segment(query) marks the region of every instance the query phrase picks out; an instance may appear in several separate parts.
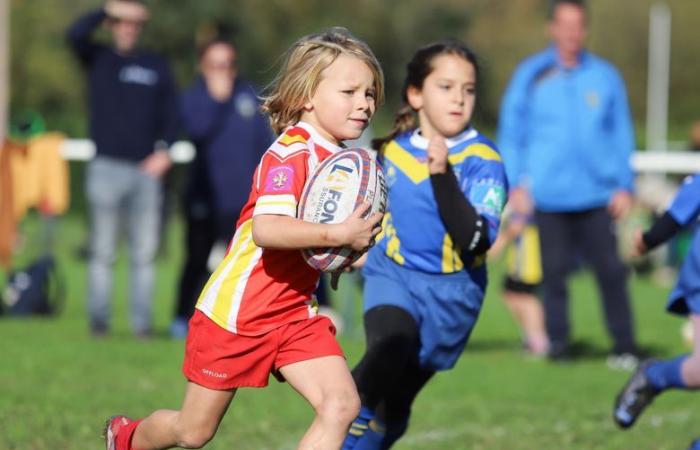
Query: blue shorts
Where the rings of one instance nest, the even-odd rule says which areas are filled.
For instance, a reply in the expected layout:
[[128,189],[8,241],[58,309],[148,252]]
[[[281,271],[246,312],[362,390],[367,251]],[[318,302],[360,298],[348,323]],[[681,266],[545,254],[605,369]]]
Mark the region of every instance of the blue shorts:
[[364,290],[364,312],[376,307],[389,305],[400,307],[412,315],[419,327],[421,346],[419,356],[421,366],[427,369],[439,371],[452,368],[463,351],[476,322],[483,302],[484,292],[482,288],[471,280],[467,273],[463,271],[451,274],[430,274],[405,268],[392,261],[376,248],[370,252],[362,273],[365,279]]
[[700,314],[700,228],[698,228],[693,237],[690,248],[681,268],[677,282],[669,297],[667,308],[670,312],[683,315],[691,314]]
[[680,315],[700,314],[700,288],[688,289],[683,286],[683,280],[679,280],[671,294],[667,306],[667,310],[672,313]]

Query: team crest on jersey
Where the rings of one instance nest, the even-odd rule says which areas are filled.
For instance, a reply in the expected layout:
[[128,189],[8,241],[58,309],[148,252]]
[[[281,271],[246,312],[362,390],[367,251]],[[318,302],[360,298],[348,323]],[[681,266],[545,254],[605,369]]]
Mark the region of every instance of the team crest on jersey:
[[472,188],[470,197],[474,202],[477,209],[481,213],[485,213],[499,218],[505,204],[506,194],[503,185],[492,183],[484,183],[476,185]]
[[265,192],[270,193],[274,193],[287,192],[291,191],[292,183],[294,175],[294,169],[290,166],[279,166],[271,169],[268,173],[265,186]]

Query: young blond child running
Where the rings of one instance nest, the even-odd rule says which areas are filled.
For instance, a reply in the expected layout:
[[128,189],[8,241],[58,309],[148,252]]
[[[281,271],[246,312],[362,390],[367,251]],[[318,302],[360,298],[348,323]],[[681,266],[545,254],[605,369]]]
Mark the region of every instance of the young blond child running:
[[238,387],[266,387],[270,373],[280,380],[285,380],[311,404],[315,411],[315,418],[297,446],[301,449],[338,449],[352,420],[360,409],[358,395],[342,352],[334,337],[334,328],[327,318],[317,315],[312,295],[320,275],[303,261],[299,248],[349,246],[357,250],[367,249],[375,238],[381,213],[362,219],[369,205],[358,208],[345,222],[335,225],[309,223],[296,219],[296,207],[307,176],[325,158],[341,149],[342,141],[357,138],[367,126],[383,96],[383,74],[375,57],[367,45],[342,29],[334,28],[323,33],[302,38],[292,46],[263,106],[269,114],[273,129],[281,134],[264,155],[254,175],[250,197],[242,212],[226,256],[209,280],[200,296],[190,324],[186,345],[183,372],[188,381],[181,410],[158,410],[142,420],[132,420],[124,416],[115,416],[107,422],[105,437],[108,450],[147,450],[177,447],[201,448],[213,437]]
[[403,94],[405,105],[397,114],[394,131],[387,138],[378,141],[388,188],[388,207],[383,224],[383,235],[369,252],[364,267],[364,318],[367,343],[365,354],[353,371],[362,403],[360,414],[354,422],[343,445],[343,450],[381,450],[389,448],[406,432],[414,399],[436,372],[451,369],[461,354],[479,315],[486,285],[485,253],[496,237],[507,190],[505,171],[499,154],[494,145],[471,126],[476,97],[477,67],[475,55],[461,41],[447,40],[427,45],[416,52],[408,65]]

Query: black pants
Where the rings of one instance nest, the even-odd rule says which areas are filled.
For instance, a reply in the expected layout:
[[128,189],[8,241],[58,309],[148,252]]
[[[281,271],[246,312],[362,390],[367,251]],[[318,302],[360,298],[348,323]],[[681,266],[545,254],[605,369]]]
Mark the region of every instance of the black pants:
[[[404,432],[411,409],[411,405],[418,393],[435,373],[419,366],[418,354],[420,347],[419,333],[417,325],[411,315],[402,309],[394,306],[379,306],[369,310],[364,317],[367,346],[364,356],[352,372],[363,405],[375,411],[377,417],[387,425],[387,434],[398,434],[397,438]],[[402,429],[392,430],[393,425]]]
[[543,276],[542,286],[546,326],[553,348],[567,346],[569,340],[570,330],[568,306],[567,277],[574,263],[576,257],[580,257],[593,268],[603,303],[607,328],[614,341],[614,352],[632,352],[636,350],[633,329],[633,323],[627,286],[627,269],[619,257],[614,224],[605,207],[577,212],[556,213],[536,212],[536,220],[540,235]]
[[221,240],[227,243],[232,238],[239,215],[239,211],[214,213],[204,208],[200,210],[188,208],[186,220],[186,252],[185,261],[180,278],[178,299],[175,309],[175,318],[189,319],[193,313],[195,305],[199,295],[210,275],[207,265],[208,259],[212,248],[217,241]]

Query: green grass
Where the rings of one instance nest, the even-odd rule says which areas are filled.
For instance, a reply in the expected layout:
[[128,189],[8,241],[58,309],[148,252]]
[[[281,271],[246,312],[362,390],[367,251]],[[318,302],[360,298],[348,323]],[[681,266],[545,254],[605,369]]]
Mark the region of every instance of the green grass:
[[[518,335],[498,295],[499,266],[495,266],[485,307],[467,350],[454,370],[438,375],[418,398],[410,430],[395,449],[684,449],[700,431],[695,425],[700,421],[696,400],[687,393],[671,392],[661,396],[633,429],[626,432],[618,431],[610,420],[613,396],[629,374],[607,369],[603,360],[609,344],[604,330],[595,286],[589,276],[577,276],[572,286],[572,311],[575,339],[585,343],[589,351],[577,363],[556,365],[524,357],[519,351]],[[118,412],[140,417],[158,408],[179,408],[185,383],[180,371],[184,342],[160,338],[145,342],[132,339],[127,328],[125,291],[128,281],[123,257],[116,268],[115,333],[108,339],[92,340],[88,337],[84,302],[86,272],[84,264],[74,255],[84,236],[82,220],[71,216],[63,220],[56,249],[60,265],[68,280],[68,301],[64,313],[59,318],[23,320],[0,318],[0,450],[87,450],[103,448],[98,436],[105,417]],[[288,386],[273,380],[267,389],[244,389],[236,397],[217,435],[206,449],[271,450],[292,449],[312,418],[311,409]],[[640,341],[661,356],[670,356],[685,351],[678,332],[682,321],[662,312],[667,290],[644,279],[634,279],[631,285]],[[181,227],[175,223],[169,234],[167,255],[160,258],[156,302],[156,328],[165,336],[174,300],[180,259]],[[340,338],[351,364],[356,363],[364,347],[361,339]],[[30,227],[27,236],[37,231]]]

